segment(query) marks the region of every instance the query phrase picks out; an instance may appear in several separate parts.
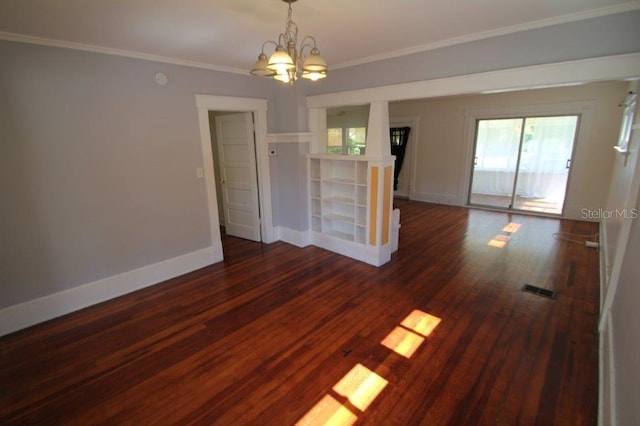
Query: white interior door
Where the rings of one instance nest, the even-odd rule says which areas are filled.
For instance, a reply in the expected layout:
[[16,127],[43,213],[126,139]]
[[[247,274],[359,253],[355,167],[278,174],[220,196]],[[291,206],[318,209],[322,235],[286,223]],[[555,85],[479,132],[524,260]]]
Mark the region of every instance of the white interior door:
[[216,133],[218,150],[225,225],[227,234],[255,241],[261,241],[260,222],[254,136],[252,114],[247,112],[227,115],[216,116]]

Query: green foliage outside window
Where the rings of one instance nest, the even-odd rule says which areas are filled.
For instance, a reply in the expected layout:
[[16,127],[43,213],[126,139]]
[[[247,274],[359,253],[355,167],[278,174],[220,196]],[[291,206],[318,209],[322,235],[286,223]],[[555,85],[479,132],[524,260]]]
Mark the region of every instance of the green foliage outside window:
[[366,127],[354,127],[350,128],[328,128],[328,140],[327,151],[329,154],[348,155],[364,155],[366,143]]

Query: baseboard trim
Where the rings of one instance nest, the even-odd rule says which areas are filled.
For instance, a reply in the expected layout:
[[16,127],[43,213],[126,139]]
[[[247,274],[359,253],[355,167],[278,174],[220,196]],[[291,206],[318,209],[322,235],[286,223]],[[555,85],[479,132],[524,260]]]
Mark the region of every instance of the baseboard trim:
[[430,193],[414,192],[412,199],[418,201],[436,204],[440,204],[456,206],[461,206],[457,199],[458,197],[455,195],[450,194]]
[[276,230],[276,235],[278,240],[294,245],[298,247],[305,247],[311,244],[311,239],[309,231],[299,231],[288,228],[283,226],[279,226],[275,228]]
[[0,336],[5,335],[78,310],[161,282],[223,260],[223,255],[221,242],[217,242],[210,247],[162,261],[120,274],[102,279],[60,292],[5,308],[0,311]]

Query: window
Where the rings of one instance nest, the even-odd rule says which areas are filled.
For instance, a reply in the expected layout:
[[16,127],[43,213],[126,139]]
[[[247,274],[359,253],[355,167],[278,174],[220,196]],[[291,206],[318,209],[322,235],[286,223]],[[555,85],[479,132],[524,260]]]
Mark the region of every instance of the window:
[[367,126],[369,113],[369,105],[359,105],[357,106],[346,106],[331,108],[327,109],[327,153],[341,155],[365,155]]
[[552,214],[562,214],[575,140],[579,122],[579,115],[568,115],[564,116],[537,116],[497,119],[477,119],[475,149],[468,204],[481,205],[510,209],[526,210]]
[[354,155],[364,155],[366,143],[366,127],[346,127],[342,128],[328,128],[328,153],[331,154]]

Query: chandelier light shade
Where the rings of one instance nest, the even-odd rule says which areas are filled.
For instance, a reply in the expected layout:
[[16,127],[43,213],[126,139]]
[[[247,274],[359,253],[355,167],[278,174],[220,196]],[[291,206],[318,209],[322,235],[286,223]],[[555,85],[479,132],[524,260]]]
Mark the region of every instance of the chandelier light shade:
[[[292,14],[291,3],[298,0],[282,0],[288,3],[288,15],[285,32],[280,34],[277,42],[269,40],[264,42],[261,51],[256,62],[249,73],[261,77],[269,77],[284,83],[293,84],[299,76],[314,81],[327,77],[328,66],[325,59],[321,56],[314,37],[307,36],[302,39],[299,48],[297,39],[298,31],[297,25],[291,20]],[[271,44],[275,46],[274,53],[268,58],[265,52],[265,47]],[[305,48],[308,52],[305,57]]]

